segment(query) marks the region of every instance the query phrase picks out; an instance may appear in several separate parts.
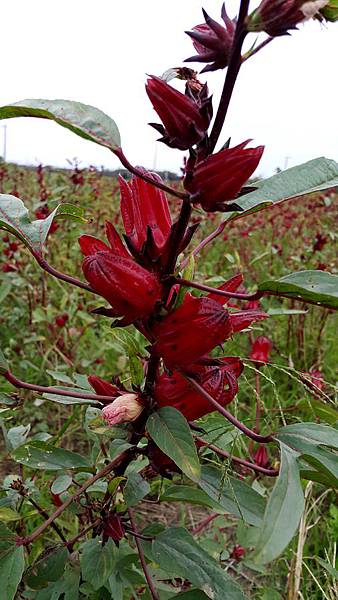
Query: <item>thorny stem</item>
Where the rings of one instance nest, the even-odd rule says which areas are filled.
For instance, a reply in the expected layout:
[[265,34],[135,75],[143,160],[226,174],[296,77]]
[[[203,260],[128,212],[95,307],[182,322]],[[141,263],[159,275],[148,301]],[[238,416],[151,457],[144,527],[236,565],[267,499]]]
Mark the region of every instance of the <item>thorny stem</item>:
[[[138,535],[135,536],[135,541],[137,548],[140,560],[145,577],[148,584],[149,590],[153,600],[160,600],[149,572],[142,546]],[[138,534],[135,523],[132,509],[129,509],[128,512],[130,522],[133,530]]]
[[43,393],[53,394],[82,399],[85,399],[102,402],[106,404],[110,402],[113,402],[115,398],[108,396],[101,395],[97,394],[91,394],[79,392],[68,391],[49,386],[42,386],[28,383],[18,379],[9,371],[0,374],[8,380],[15,387]]
[[245,22],[248,12],[250,0],[241,0],[241,1],[237,24],[235,32],[234,39],[223,89],[215,120],[210,134],[209,145],[209,153],[211,154],[215,147],[221,132],[228,109],[238,74],[242,63],[241,52],[243,43],[247,33]]
[[248,301],[257,300],[263,296],[263,292],[256,292],[253,294],[238,293],[236,292],[221,290],[202,284],[188,280],[183,279],[175,277],[171,280],[180,285],[197,289],[229,298],[235,298]]
[[41,254],[31,249],[31,252],[35,259],[43,270],[47,272],[54,277],[72,285],[80,288],[95,294],[99,295],[91,286],[80,280],[64,273],[58,270],[53,267],[43,258]]
[[202,438],[198,436],[193,437],[204,446],[210,448],[214,452],[221,457],[230,459],[232,463],[233,462],[239,464],[243,466],[251,469],[256,472],[272,477],[276,477],[279,473],[279,469],[269,469],[256,465],[255,464],[235,456],[234,456],[228,452],[223,450],[212,444],[207,442]]
[[38,527],[28,536],[21,538],[17,538],[17,546],[24,545],[26,546],[30,544],[46,530],[72,503],[75,500],[93,484],[93,483],[109,474],[113,469],[120,465],[129,454],[129,450],[127,450],[110,462],[101,470],[87,480],[82,486],[78,488],[76,492],[67,498],[63,504],[43,523]]
[[122,148],[119,148],[113,153],[117,156],[124,167],[133,174],[154,186],[162,190],[167,193],[176,197],[185,200],[190,196],[185,192],[181,192],[172,188],[161,182],[156,180],[139,169],[131,164],[126,157],[123,152]]
[[215,409],[237,428],[241,431],[248,437],[259,443],[263,443],[264,444],[272,441],[272,435],[263,436],[256,433],[250,429],[235,417],[223,407],[194,379],[181,370],[180,372],[181,374],[190,384],[199,393],[211,404],[215,407]]

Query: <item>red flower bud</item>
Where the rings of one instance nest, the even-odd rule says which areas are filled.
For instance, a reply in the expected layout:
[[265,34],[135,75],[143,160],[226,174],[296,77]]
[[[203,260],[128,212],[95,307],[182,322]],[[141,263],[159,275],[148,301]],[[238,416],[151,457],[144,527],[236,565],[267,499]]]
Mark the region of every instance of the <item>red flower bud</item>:
[[99,251],[85,258],[83,262],[83,271],[86,278],[95,291],[107,300],[111,304],[115,317],[123,317],[122,325],[128,324],[151,313],[156,303],[161,297],[161,287],[156,277],[138,264],[133,259],[123,257],[108,251]]
[[63,315],[59,315],[55,318],[55,322],[56,326],[61,328],[64,327],[69,318],[68,314],[66,313],[61,314]]
[[254,341],[251,348],[250,357],[253,361],[257,361],[255,367],[260,368],[263,364],[268,362],[269,355],[273,345],[271,340],[267,337],[263,336],[259,336]]
[[240,561],[243,557],[245,555],[246,549],[241,546],[237,544],[236,544],[230,554],[230,558],[236,561]]
[[[199,418],[215,410],[213,406],[200,394],[193,388],[189,384],[177,371],[174,371],[171,376],[165,373],[162,374],[155,386],[154,395],[155,399],[160,407],[165,406],[172,406],[181,411],[187,420],[191,421]],[[201,366],[195,365],[193,369],[197,376],[199,382],[206,391],[218,402],[224,407],[231,402],[238,390],[237,378],[239,377],[243,369],[243,365],[238,357],[227,357],[220,360],[220,364],[211,366]]]
[[207,353],[231,335],[231,326],[228,312],[217,302],[209,298],[196,298],[187,293],[181,306],[165,317],[159,324],[154,327],[154,332],[157,339],[155,346],[157,353],[162,356],[168,368],[179,367],[190,365]]
[[138,395],[133,393],[126,393],[120,396],[119,396],[111,403],[105,406],[102,410],[102,416],[109,426],[113,426],[119,424],[131,422],[135,421],[139,417],[142,412],[144,407],[142,402],[140,402]]
[[105,520],[102,532],[105,537],[110,538],[117,542],[123,538],[125,534],[125,529],[121,519],[119,516],[111,512]]
[[[129,183],[125,181],[122,177],[119,177],[120,190],[121,196],[121,212],[125,231],[131,246],[138,252],[142,252],[148,239],[152,245],[156,257],[163,248],[168,238],[171,228],[171,218],[167,199],[164,192],[138,177],[133,177]],[[148,173],[154,180],[161,181],[161,178],[156,174]],[[149,240],[150,233],[153,240]],[[146,173],[144,169],[141,170]]]
[[262,0],[261,4],[251,14],[248,18],[247,26],[249,31],[263,31],[273,37],[287,34],[288,30],[292,29],[296,29],[297,24],[303,21],[314,17],[319,14],[319,10],[328,4],[328,0]]
[[222,8],[221,15],[226,27],[211,19],[204,9],[202,9],[206,22],[196,26],[190,31],[185,32],[192,38],[194,47],[198,54],[185,60],[185,62],[201,62],[212,63],[203,68],[201,72],[214,71],[218,69],[222,69],[227,66],[235,32],[235,22],[230,19],[227,14],[225,8],[223,3]]
[[256,169],[263,153],[264,147],[260,146],[256,148],[245,148],[249,140],[231,148],[227,148],[211,156],[197,164],[192,173],[188,173],[185,179],[184,186],[192,195],[192,201],[201,205],[204,210],[211,212],[228,210],[225,203],[235,199],[244,184]]
[[104,380],[97,376],[91,375],[87,378],[89,383],[94,390],[98,395],[117,397],[122,394],[124,390],[119,388],[112,384]]
[[150,123],[162,136],[159,140],[173,148],[177,148],[181,150],[186,150],[198,143],[203,139],[209,126],[212,115],[211,103],[211,99],[207,97],[207,87],[203,85],[203,89],[200,95],[200,103],[193,97],[183,94],[158,77],[153,76],[147,81],[146,90],[149,98],[155,110],[163,122],[163,125]]
[[260,445],[256,451],[253,456],[254,463],[258,466],[266,469],[271,467],[269,456],[265,446],[264,445]]

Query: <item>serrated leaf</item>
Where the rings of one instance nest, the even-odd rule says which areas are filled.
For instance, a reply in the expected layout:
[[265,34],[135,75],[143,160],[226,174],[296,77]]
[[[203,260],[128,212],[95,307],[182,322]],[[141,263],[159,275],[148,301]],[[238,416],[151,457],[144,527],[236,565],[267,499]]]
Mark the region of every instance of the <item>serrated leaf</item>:
[[259,284],[258,290],[266,293],[295,299],[335,309],[338,309],[338,276],[322,271],[302,271],[285,276],[277,280],[266,281]]
[[34,441],[19,447],[10,454],[14,460],[31,468],[35,469],[54,470],[80,468],[90,470],[90,466],[87,459],[78,454],[62,448],[58,448],[45,442],[39,441]]
[[243,217],[243,210],[247,213],[255,212],[279,202],[308,194],[317,191],[321,191],[338,186],[338,164],[333,160],[321,157],[309,161],[303,164],[292,167],[286,170],[258,183],[258,189],[242,196],[235,201],[242,208],[242,212],[229,214],[228,219],[234,219]]
[[188,477],[194,481],[198,481],[200,474],[200,465],[194,441],[188,424],[185,418],[180,411],[172,407],[163,407],[149,416],[146,427],[150,436],[160,449],[175,462],[175,463]]
[[273,560],[280,555],[287,546],[296,532],[304,509],[304,497],[301,484],[297,459],[299,454],[286,446],[280,442],[281,452],[281,460],[280,473],[271,494],[266,507],[261,533],[258,539],[255,551],[254,558],[255,562],[264,564]]
[[337,454],[331,451],[331,448],[338,450],[338,430],[325,425],[314,423],[300,423],[289,425],[283,428],[276,434],[275,438],[290,448],[297,450],[307,463],[331,479],[331,484],[338,486],[338,463]]
[[229,476],[216,467],[212,466],[202,466],[201,473],[201,477],[198,483],[204,492],[215,502],[221,506],[223,510],[235,515],[242,519],[249,524],[256,526],[261,526],[264,514],[265,504],[264,498],[257,492],[247,484],[233,477]]
[[59,215],[67,216],[84,221],[83,216],[83,210],[79,207],[69,204],[61,204],[56,207],[46,219],[31,221],[29,217],[29,213],[21,199],[11,195],[0,194],[0,228],[10,232],[23,242],[29,249],[41,254],[45,242],[54,219]]
[[37,117],[52,120],[83,138],[115,151],[121,144],[119,131],[116,124],[113,119],[100,110],[92,106],[78,102],[60,99],[51,100],[43,99],[27,99],[0,108],[0,119],[4,119],[18,117]]
[[14,600],[18,586],[21,580],[25,565],[24,560],[24,550],[23,546],[17,548],[15,544],[11,544],[9,543],[2,543],[0,547],[0,578],[1,600]]
[[81,547],[80,561],[82,576],[83,580],[90,582],[94,589],[97,590],[103,586],[111,574],[113,570],[115,562],[115,555],[113,542],[110,538],[107,543],[103,545],[102,539],[99,537],[86,541]]
[[220,566],[209,554],[200,547],[186,529],[179,527],[173,527],[158,535],[153,542],[153,556],[163,570],[170,574],[170,577],[177,576],[188,580],[194,585],[201,589],[206,591],[207,595],[215,600],[245,600],[246,597],[239,586]]

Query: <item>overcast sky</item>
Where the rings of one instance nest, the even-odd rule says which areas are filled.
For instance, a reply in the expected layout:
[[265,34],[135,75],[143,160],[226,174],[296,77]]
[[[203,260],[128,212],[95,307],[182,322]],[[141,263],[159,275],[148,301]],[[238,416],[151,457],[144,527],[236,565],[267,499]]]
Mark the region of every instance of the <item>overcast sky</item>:
[[[114,118],[119,127],[124,151],[130,161],[147,167],[179,171],[183,158],[183,152],[169,149],[155,141],[158,134],[146,123],[158,120],[145,93],[146,73],[159,75],[170,67],[181,66],[184,59],[195,53],[192,44],[184,32],[202,21],[201,6],[219,20],[222,1],[207,0],[105,0],[17,0],[2,4],[0,105],[28,98],[62,98],[79,101],[96,106]],[[231,135],[233,145],[251,137],[254,145],[263,144],[267,147],[257,173],[269,175],[278,167],[292,166],[321,155],[338,160],[338,137],[336,113],[338,85],[337,75],[338,29],[333,24],[326,27],[311,21],[288,37],[279,38],[243,66],[222,137],[223,142]],[[23,163],[64,165],[76,156],[83,167],[91,164],[113,168],[119,167],[118,160],[108,151],[82,139],[53,123],[37,119],[12,119],[0,123],[0,156],[3,142],[3,124],[7,123],[7,160]],[[224,77],[224,70],[208,75],[208,84],[216,102]],[[234,16],[239,2],[228,0],[226,6],[230,16]],[[252,33],[248,42],[253,43],[255,38]]]

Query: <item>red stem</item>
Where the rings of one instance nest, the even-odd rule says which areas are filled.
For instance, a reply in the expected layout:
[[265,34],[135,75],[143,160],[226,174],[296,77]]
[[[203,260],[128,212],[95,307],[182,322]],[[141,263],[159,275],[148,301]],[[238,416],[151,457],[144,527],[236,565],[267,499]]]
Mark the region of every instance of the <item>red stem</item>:
[[[221,222],[219,226],[210,234],[199,243],[197,247],[193,250],[191,254],[195,256],[207,245],[214,239],[220,235],[224,230],[225,227],[228,222],[228,220]],[[188,257],[182,261],[179,265],[180,269],[184,269],[186,265],[187,265],[189,261],[189,257]]]
[[161,182],[153,179],[150,175],[148,175],[141,170],[131,164],[126,157],[123,152],[122,148],[118,148],[114,153],[119,159],[123,166],[133,174],[154,186],[174,196],[183,200],[189,198],[189,194],[185,192],[181,192],[172,188]]
[[43,258],[41,254],[33,250],[30,251],[38,263],[40,267],[51,275],[72,285],[93,293],[99,295],[91,286],[84,282],[64,273],[59,271],[53,267]]
[[221,449],[214,445],[207,442],[202,438],[198,436],[193,437],[201,443],[204,446],[209,448],[221,457],[230,459],[231,461],[251,469],[256,472],[272,477],[278,476],[280,470],[274,469],[269,469],[256,465],[255,464],[240,458],[232,455],[226,451]]
[[135,541],[137,548],[140,560],[145,577],[148,584],[149,590],[153,600],[161,600],[154,586],[154,584],[150,575],[143,550],[141,542],[138,536],[138,534],[133,516],[133,512],[130,508],[128,511],[129,518],[132,528],[137,534],[135,537]]
[[236,81],[242,62],[241,52],[243,43],[247,33],[245,22],[248,12],[250,0],[241,0],[240,8],[230,57],[221,98],[215,120],[210,134],[209,145],[209,153],[211,154],[215,147],[221,132],[228,109]]
[[272,436],[270,435],[265,436],[259,435],[247,427],[229,412],[220,404],[199,384],[191,377],[182,371],[180,371],[181,374],[190,384],[200,394],[211,404],[215,407],[215,409],[237,428],[250,438],[259,443],[267,443],[272,441]]
[[25,382],[18,379],[9,371],[4,372],[6,373],[0,373],[4,377],[14,386],[18,388],[26,389],[37,392],[42,393],[46,393],[76,398],[100,401],[106,404],[109,400],[113,402],[115,398],[108,396],[101,395],[97,394],[90,394],[78,392],[74,392],[60,389],[53,387],[36,385]]
[[263,292],[258,291],[252,294],[248,294],[226,291],[211,287],[206,285],[193,282],[188,280],[175,277],[171,280],[180,285],[197,289],[229,298],[235,298],[248,301],[257,300],[263,296]]

